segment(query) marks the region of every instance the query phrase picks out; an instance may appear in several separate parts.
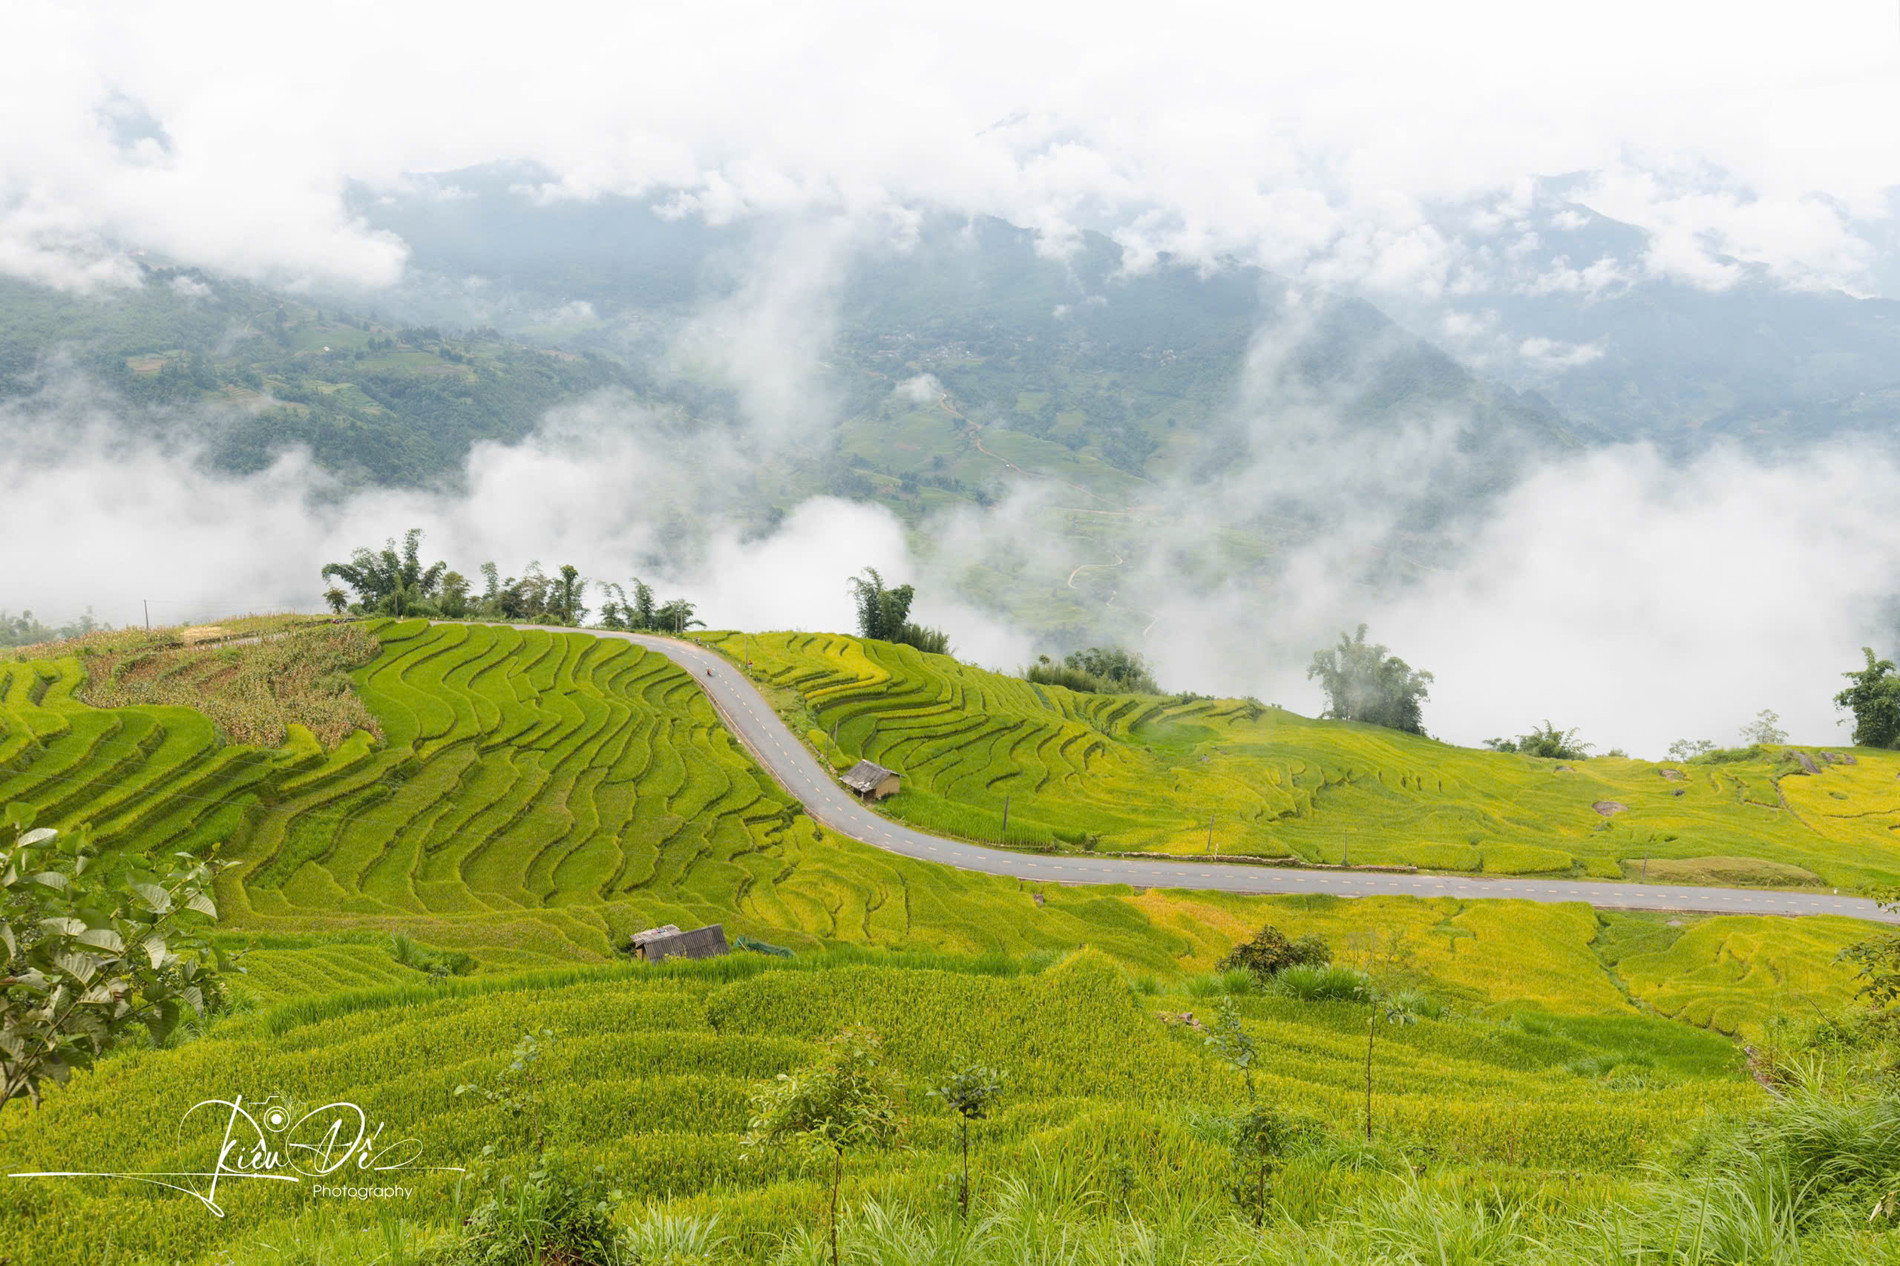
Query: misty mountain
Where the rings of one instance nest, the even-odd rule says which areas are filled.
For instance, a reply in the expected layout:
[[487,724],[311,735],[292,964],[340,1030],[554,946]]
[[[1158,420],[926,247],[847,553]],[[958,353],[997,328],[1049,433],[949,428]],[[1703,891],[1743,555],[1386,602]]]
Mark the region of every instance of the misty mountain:
[[346,484],[425,486],[451,480],[475,442],[516,442],[533,431],[549,407],[626,380],[616,361],[593,355],[527,347],[485,329],[452,331],[399,325],[370,311],[354,311],[196,271],[147,264],[139,287],[97,295],[73,295],[0,278],[0,400],[24,398],[78,376],[113,402],[123,423],[135,432],[198,448],[216,470],[258,471],[287,449],[301,447]]
[[[1336,442],[1349,448],[1454,415],[1459,470],[1435,481],[1414,526],[1429,526],[1446,508],[1510,481],[1528,457],[1592,441],[1537,396],[1483,380],[1359,299],[1296,289],[1256,267],[1197,268],[1165,258],[1134,271],[1110,237],[1088,232],[1059,255],[1040,248],[1034,234],[998,220],[929,217],[906,242],[847,242],[796,320],[831,329],[829,344],[784,353],[813,359],[815,407],[829,422],[791,451],[784,503],[815,490],[886,501],[915,518],[920,483],[980,505],[1004,494],[1013,473],[1068,478],[1124,502],[1145,482],[1229,465],[1254,444],[1312,443],[1318,413]],[[83,298],[12,282],[0,286],[0,391],[30,391],[50,356],[65,355],[133,407],[146,426],[201,429],[211,461],[227,470],[256,470],[289,445],[308,446],[320,464],[354,481],[391,485],[441,483],[478,441],[519,441],[548,407],[614,386],[712,425],[745,425],[744,383],[678,354],[681,341],[709,306],[744,303],[746,285],[788,248],[758,223],[723,228],[628,198],[550,199],[538,195],[535,170],[512,165],[415,180],[406,196],[359,197],[358,211],[410,245],[412,266],[402,286],[374,294],[289,295],[151,260],[136,290]],[[960,459],[989,446],[952,434],[905,446],[875,442],[897,384],[926,374],[943,387],[941,419],[1010,433],[1013,457],[967,464]],[[1260,434],[1261,409],[1283,415],[1302,435]]]
[[[923,442],[914,463],[855,439],[879,424],[887,395],[903,380],[927,373],[942,386],[954,417],[1019,436],[1014,466],[1045,475],[1068,467],[1088,485],[1192,473],[1198,464],[1229,462],[1248,438],[1247,366],[1265,355],[1274,361],[1272,396],[1321,402],[1342,443],[1358,446],[1423,419],[1461,418],[1455,448],[1473,471],[1442,482],[1431,499],[1438,508],[1511,479],[1527,456],[1598,441],[1604,433],[1572,424],[1538,395],[1482,379],[1359,299],[1297,290],[1270,272],[1236,263],[1209,270],[1164,258],[1130,269],[1119,245],[1102,233],[1085,233],[1059,253],[1040,248],[1035,234],[997,219],[928,216],[897,239],[854,241],[836,250],[835,275],[805,297],[807,323],[832,327],[824,387],[835,394],[845,444],[824,483],[830,491],[904,501],[893,486],[923,480],[980,501],[997,495],[1007,467],[945,475],[967,442]],[[669,350],[700,309],[741,299],[748,280],[799,247],[796,226],[756,222],[720,227],[631,198],[547,199],[540,191],[547,174],[517,164],[416,179],[408,195],[360,196],[356,209],[378,228],[397,234],[412,248],[410,278],[383,302],[417,323],[492,324],[517,338],[614,356],[640,378],[644,392],[699,410],[742,411],[736,397],[717,401],[718,377],[666,369]]]
[[1775,280],[1763,266],[1720,255],[1698,285],[1658,267],[1654,252],[1667,248],[1654,235],[1601,214],[1579,200],[1572,181],[1545,181],[1504,233],[1475,237],[1446,222],[1445,231],[1491,267],[1473,270],[1468,294],[1450,300],[1450,307],[1518,353],[1484,357],[1490,372],[1521,388],[1534,389],[1577,423],[1616,440],[1645,440],[1681,457],[1725,439],[1766,454],[1811,444],[1844,431],[1890,436],[1900,420],[1900,303],[1820,286],[1803,289]]

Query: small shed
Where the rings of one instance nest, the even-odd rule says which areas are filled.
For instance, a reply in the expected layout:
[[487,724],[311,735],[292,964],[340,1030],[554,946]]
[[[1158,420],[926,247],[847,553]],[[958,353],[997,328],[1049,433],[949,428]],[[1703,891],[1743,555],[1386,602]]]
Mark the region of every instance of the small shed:
[[728,954],[728,946],[721,923],[683,932],[675,925],[670,924],[636,933],[631,939],[629,948],[635,957],[647,962],[656,963],[672,957],[703,959]]
[[841,781],[847,788],[857,793],[861,799],[878,800],[898,792],[900,788],[899,775],[869,760],[860,760],[853,768],[843,775]]

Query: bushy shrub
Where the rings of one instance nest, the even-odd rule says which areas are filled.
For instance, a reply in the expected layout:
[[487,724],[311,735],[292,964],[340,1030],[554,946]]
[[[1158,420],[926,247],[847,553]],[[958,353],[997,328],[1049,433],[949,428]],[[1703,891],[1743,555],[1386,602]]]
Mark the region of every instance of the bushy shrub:
[[1149,667],[1139,654],[1113,646],[1092,648],[1068,654],[1059,664],[1047,656],[1040,656],[1037,663],[1023,670],[1022,677],[1033,683],[1059,686],[1085,693],[1118,693],[1157,694],[1161,693]]
[[1331,961],[1331,950],[1322,938],[1312,934],[1292,940],[1272,925],[1265,925],[1249,940],[1236,946],[1219,964],[1221,970],[1245,969],[1264,981],[1291,967],[1324,965]]

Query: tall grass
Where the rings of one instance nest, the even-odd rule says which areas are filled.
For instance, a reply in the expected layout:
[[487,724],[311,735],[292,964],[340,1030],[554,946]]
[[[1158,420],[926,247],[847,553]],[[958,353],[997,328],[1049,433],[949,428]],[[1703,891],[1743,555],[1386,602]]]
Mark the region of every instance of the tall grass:
[[1372,981],[1366,973],[1346,966],[1331,964],[1327,965],[1297,965],[1283,969],[1272,977],[1272,989],[1283,996],[1303,1002],[1363,1000],[1371,997]]

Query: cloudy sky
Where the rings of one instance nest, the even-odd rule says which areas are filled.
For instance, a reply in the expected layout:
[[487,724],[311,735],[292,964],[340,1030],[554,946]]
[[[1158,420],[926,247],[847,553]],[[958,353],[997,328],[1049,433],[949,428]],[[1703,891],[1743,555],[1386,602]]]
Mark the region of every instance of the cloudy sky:
[[[1900,177],[1900,17],[1890,1],[1806,6],[1754,4],[1183,4],[731,5],[483,5],[9,4],[6,70],[0,77],[0,270],[64,286],[103,285],[128,276],[120,254],[138,248],[259,278],[387,284],[402,273],[405,244],[350,219],[341,198],[347,181],[388,188],[408,174],[505,159],[536,160],[554,174],[545,196],[659,192],[684,212],[721,218],[798,208],[893,219],[924,206],[993,213],[1039,229],[1057,252],[1078,226],[1113,227],[1132,248],[1247,256],[1324,280],[1424,295],[1470,284],[1472,233],[1506,232],[1531,177],[1578,176],[1585,202],[1655,233],[1646,268],[1720,286],[1728,257],[1758,263],[1791,283],[1879,290],[1895,279],[1882,262]],[[1433,212],[1460,208],[1456,229]]]

